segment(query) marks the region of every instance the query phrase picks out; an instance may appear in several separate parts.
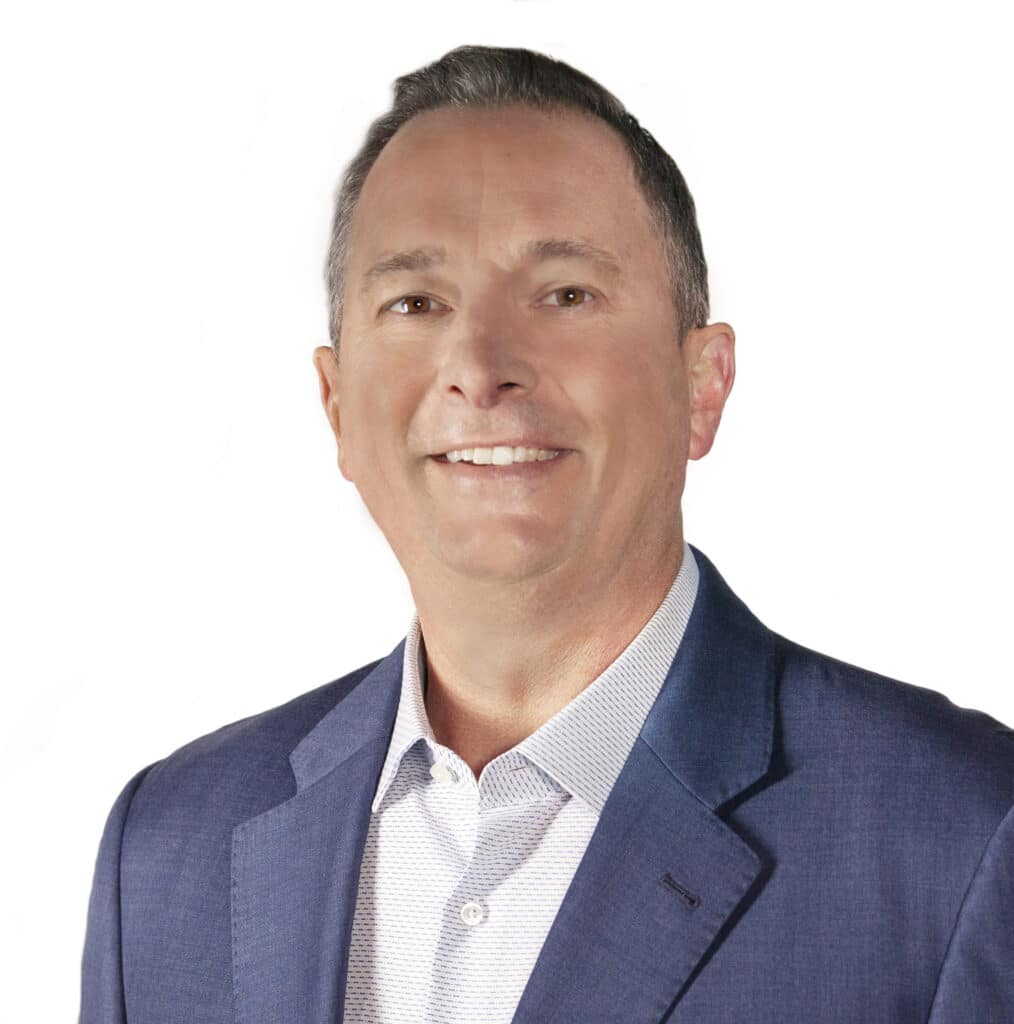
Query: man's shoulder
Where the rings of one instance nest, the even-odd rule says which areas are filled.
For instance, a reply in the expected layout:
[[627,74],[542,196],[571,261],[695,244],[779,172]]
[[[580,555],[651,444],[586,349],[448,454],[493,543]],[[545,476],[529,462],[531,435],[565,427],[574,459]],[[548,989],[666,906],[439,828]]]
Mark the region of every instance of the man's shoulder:
[[983,711],[958,705],[941,692],[865,669],[777,636],[779,655],[778,688],[779,717],[789,757],[881,791],[900,794],[904,789],[936,792],[943,801],[964,801],[969,811],[992,816],[1014,804],[1014,729]]
[[946,776],[957,786],[985,781],[998,800],[1014,801],[1014,729],[976,708],[960,706],[938,691],[864,668],[792,641],[765,626],[730,588],[711,561],[697,549],[693,549],[701,574],[702,606],[713,618],[704,628],[712,644],[741,647],[759,657],[775,654],[777,720],[787,751],[806,763],[849,779],[860,772],[871,781],[909,772],[904,781],[917,783],[922,772],[928,785],[944,787]]
[[244,820],[294,794],[295,782],[288,757],[301,740],[381,662],[380,658],[275,707],[238,720],[193,739],[144,770],[130,782],[136,788],[131,805],[132,824],[179,815],[192,823],[202,819],[224,822]]

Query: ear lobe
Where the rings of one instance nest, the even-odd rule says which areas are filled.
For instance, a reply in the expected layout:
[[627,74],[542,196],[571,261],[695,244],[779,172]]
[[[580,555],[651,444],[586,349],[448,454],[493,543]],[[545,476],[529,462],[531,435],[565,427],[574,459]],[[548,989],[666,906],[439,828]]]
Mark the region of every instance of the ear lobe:
[[690,407],[690,433],[689,458],[698,459],[707,454],[712,447],[726,401],[732,388],[735,376],[735,335],[730,325],[723,323],[716,323],[690,332],[685,343],[694,346],[687,351],[693,361],[689,371]]

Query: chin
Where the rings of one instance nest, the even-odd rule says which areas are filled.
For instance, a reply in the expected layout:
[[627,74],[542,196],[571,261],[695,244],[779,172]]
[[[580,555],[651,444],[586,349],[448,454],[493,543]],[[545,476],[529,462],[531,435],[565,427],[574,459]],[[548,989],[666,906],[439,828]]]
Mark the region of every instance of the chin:
[[499,583],[512,583],[539,577],[558,567],[566,555],[563,543],[539,543],[532,537],[510,536],[506,530],[500,537],[491,536],[491,531],[485,531],[482,536],[471,538],[455,544],[443,544],[433,553],[442,564],[459,575],[478,582]]

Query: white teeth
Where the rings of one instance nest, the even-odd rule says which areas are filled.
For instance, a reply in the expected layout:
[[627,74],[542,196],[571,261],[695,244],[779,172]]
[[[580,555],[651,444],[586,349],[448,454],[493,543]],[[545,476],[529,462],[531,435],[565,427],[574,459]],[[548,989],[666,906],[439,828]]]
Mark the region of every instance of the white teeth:
[[554,458],[561,453],[557,450],[504,446],[470,448],[446,452],[446,459],[450,462],[467,461],[479,465],[509,465],[522,462],[546,461]]

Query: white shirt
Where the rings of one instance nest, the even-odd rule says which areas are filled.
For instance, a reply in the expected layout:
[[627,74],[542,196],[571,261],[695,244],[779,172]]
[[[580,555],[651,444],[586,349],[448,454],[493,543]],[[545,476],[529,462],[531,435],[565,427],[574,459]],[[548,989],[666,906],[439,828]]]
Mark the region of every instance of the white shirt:
[[378,785],[361,864],[346,989],[344,1021],[387,1024],[509,1024],[551,926],[608,797],[666,677],[686,627],[698,589],[698,567],[686,543],[681,568],[657,611],[619,656],[575,698],[527,738],[485,765],[478,780],[457,753],[435,741],[424,704],[425,654],[417,613],[413,615],[406,640],[400,699],[392,736]]

